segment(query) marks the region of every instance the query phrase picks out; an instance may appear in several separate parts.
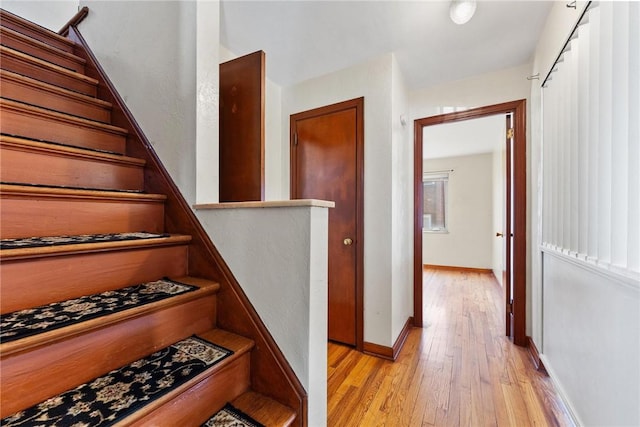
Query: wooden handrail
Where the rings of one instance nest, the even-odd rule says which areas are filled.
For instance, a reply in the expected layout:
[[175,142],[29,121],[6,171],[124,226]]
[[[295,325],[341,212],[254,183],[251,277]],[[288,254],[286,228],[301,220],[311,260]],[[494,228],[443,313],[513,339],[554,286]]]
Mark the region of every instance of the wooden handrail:
[[70,26],[76,26],[88,16],[89,12],[89,8],[86,6],[84,6],[58,31],[58,34],[66,37],[68,34]]

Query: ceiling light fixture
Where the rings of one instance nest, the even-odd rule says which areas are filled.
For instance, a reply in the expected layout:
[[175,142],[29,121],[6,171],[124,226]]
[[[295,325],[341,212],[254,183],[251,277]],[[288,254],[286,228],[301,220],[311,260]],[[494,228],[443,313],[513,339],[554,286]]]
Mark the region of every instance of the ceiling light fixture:
[[452,0],[450,7],[450,17],[453,22],[459,25],[465,24],[471,19],[475,12],[477,4],[476,5],[476,0]]

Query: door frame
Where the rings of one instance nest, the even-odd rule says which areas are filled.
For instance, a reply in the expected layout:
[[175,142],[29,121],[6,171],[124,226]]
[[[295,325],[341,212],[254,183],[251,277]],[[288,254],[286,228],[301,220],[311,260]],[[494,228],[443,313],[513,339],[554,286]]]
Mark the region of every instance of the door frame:
[[297,189],[297,166],[295,160],[297,155],[296,148],[296,121],[333,113],[355,108],[356,112],[356,227],[355,235],[356,251],[356,299],[355,303],[356,311],[356,350],[363,351],[364,341],[364,97],[345,101],[290,115],[290,193],[293,197]]
[[[526,99],[519,100],[417,119],[414,122],[414,326],[423,327],[423,296],[422,221],[423,193],[422,189],[423,173],[423,128],[432,125],[461,121],[494,115],[511,113],[514,121],[513,154],[514,158],[513,189],[514,194],[513,207],[514,230],[513,243],[513,257],[512,261],[514,274],[513,305],[513,343],[520,346],[529,345],[526,333],[526,291],[527,210],[526,131]],[[509,322],[508,302],[505,297],[505,321]],[[504,328],[509,329],[508,323]],[[509,285],[505,283],[505,288]]]

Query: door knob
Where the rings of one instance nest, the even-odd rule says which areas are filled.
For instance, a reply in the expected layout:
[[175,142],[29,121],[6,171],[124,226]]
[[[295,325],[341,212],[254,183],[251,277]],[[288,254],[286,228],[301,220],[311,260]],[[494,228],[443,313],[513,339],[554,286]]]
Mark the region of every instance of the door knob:
[[497,232],[496,235],[496,237],[503,237],[503,233]]
[[346,238],[343,240],[343,244],[346,246],[352,245],[353,241],[351,238]]

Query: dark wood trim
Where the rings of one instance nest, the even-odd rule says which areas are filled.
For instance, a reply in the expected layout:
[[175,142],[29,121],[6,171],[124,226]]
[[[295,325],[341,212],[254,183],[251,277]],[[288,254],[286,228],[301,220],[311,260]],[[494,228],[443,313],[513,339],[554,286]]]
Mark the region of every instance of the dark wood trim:
[[414,315],[416,326],[422,326],[422,177],[423,171],[422,152],[423,140],[422,135],[423,127],[433,125],[461,121],[493,115],[512,113],[514,120],[514,189],[516,197],[514,203],[514,257],[513,261],[514,275],[514,321],[513,342],[520,346],[527,346],[528,342],[526,334],[526,250],[527,246],[526,225],[527,214],[526,191],[526,99],[514,101],[429,117],[414,120]]
[[89,12],[89,8],[86,6],[84,6],[58,31],[58,34],[66,37],[69,32],[69,28],[72,26],[77,26],[81,22],[88,16]]
[[439,265],[427,264],[423,264],[424,269],[441,270],[445,270],[463,272],[487,273],[493,274],[493,269],[475,268],[468,267],[450,266]]
[[393,347],[389,347],[373,343],[365,342],[363,344],[363,353],[373,356],[393,361],[395,361],[403,347],[405,342],[414,323],[413,317],[409,317],[405,323],[399,335],[394,343]]
[[99,80],[98,97],[113,104],[112,121],[114,125],[128,129],[127,152],[129,156],[145,159],[147,163],[145,170],[145,192],[167,194],[165,209],[165,231],[171,233],[188,234],[193,237],[189,249],[189,274],[216,281],[221,285],[218,295],[218,310],[217,325],[222,328],[254,340],[255,346],[251,356],[251,386],[253,390],[266,395],[292,408],[297,414],[295,425],[307,426],[307,394],[299,380],[232,273],[160,160],[150,143],[76,27],[72,25],[69,29],[69,37],[83,48],[78,50],[78,55],[87,60],[86,74]]
[[423,169],[424,165],[423,156],[423,125],[416,120],[414,123],[414,270],[414,311],[413,315],[415,327],[423,327],[423,211],[424,200],[423,197]]
[[355,240],[358,244],[356,248],[356,347],[357,351],[364,351],[364,183],[364,97],[353,99],[295,114],[290,116],[290,194],[296,194],[296,184],[297,168],[295,162],[295,143],[296,121],[302,119],[318,116],[354,108],[356,109],[356,178],[357,182],[356,197],[357,213],[356,211],[357,226]]
[[548,375],[543,363],[540,358],[539,352],[532,338],[527,336],[528,340],[528,350],[533,364],[536,369],[546,375]]

